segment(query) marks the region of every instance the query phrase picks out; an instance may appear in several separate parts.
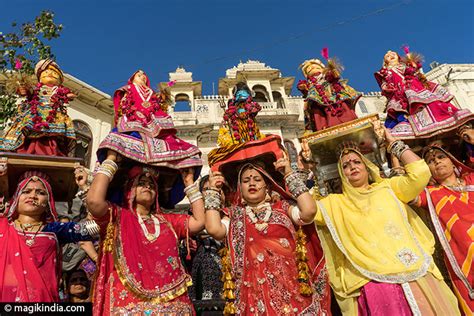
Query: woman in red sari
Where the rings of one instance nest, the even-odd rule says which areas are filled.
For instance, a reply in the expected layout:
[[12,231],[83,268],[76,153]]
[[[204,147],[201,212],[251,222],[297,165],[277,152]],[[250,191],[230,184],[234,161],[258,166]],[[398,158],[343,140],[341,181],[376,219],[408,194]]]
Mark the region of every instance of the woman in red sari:
[[462,164],[450,154],[440,147],[434,145],[426,148],[424,158],[429,166],[436,184],[428,186],[422,194],[417,199],[418,206],[428,209],[439,240],[444,250],[446,265],[462,310],[467,315],[472,315],[474,311],[474,267],[473,262],[474,244],[474,170]]
[[90,235],[99,232],[96,224],[92,221],[80,223],[71,222],[67,223],[58,222],[52,190],[46,174],[30,171],[23,175],[15,193],[8,211],[0,217],[0,302],[59,302],[59,284],[61,273],[61,244],[91,239]]
[[87,197],[88,208],[101,228],[101,245],[102,249],[99,259],[98,275],[95,284],[93,301],[93,315],[140,314],[194,315],[193,306],[187,294],[187,288],[191,283],[191,278],[185,271],[179,257],[178,248],[178,241],[204,229],[204,206],[199,188],[193,181],[193,169],[185,169],[181,170],[186,193],[190,201],[193,212],[193,216],[168,214],[162,212],[158,201],[156,171],[150,168],[135,165],[128,173],[128,180],[125,186],[125,198],[121,206],[106,201],[106,194],[111,180],[118,167],[115,162],[118,156],[115,152],[109,151],[107,159],[101,164],[93,181]]
[[[274,166],[284,171],[289,189],[296,198],[296,202],[264,169],[254,164],[247,163],[240,169],[236,197],[240,200],[229,208],[223,211],[229,215],[221,220],[220,211],[220,197],[218,188],[224,181],[221,175],[214,173],[210,178],[210,189],[206,191],[206,228],[209,234],[218,240],[227,239],[230,250],[231,271],[235,282],[235,310],[229,311],[241,315],[330,315],[330,296],[325,263],[320,246],[312,241],[306,244],[301,230],[296,231],[295,225],[310,225],[313,221],[315,210],[315,203],[302,180],[297,173],[292,172],[287,158],[281,158]],[[283,199],[277,202],[272,202],[272,190],[279,193]],[[313,234],[307,237],[317,238],[313,229]],[[314,228],[314,224],[307,227]],[[224,291],[228,288],[224,284]]]

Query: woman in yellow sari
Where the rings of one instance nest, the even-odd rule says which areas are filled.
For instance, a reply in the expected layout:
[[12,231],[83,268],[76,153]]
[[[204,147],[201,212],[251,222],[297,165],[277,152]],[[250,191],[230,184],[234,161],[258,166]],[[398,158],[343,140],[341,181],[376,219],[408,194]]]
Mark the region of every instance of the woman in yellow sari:
[[459,311],[455,297],[444,281],[432,258],[434,247],[434,239],[432,234],[417,215],[406,203],[412,200],[422,191],[429,181],[430,173],[428,166],[400,140],[395,141],[387,131],[387,140],[390,144],[389,151],[397,156],[405,166],[407,174],[387,179],[382,179],[376,166],[367,159],[356,149],[344,149],[340,155],[338,167],[343,187],[343,194],[332,194],[317,202],[318,210],[315,220],[327,261],[330,283],[340,307],[344,315],[458,315]]

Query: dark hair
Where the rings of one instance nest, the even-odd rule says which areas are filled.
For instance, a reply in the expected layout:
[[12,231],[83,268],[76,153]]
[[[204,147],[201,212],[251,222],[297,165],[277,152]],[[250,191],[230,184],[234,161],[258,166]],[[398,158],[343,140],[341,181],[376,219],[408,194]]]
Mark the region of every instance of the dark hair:
[[209,175],[206,175],[202,177],[199,182],[199,189],[202,194],[203,192],[203,191],[205,183],[209,181]]
[[251,91],[247,84],[243,82],[238,82],[233,89],[233,94],[235,95],[236,92],[241,90],[245,90],[246,91],[251,95]]

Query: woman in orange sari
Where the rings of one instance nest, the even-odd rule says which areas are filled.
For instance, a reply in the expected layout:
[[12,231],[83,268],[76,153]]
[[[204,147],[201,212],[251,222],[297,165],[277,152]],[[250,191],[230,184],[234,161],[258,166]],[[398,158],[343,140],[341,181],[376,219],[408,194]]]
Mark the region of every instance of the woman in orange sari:
[[474,311],[474,267],[473,262],[474,244],[474,171],[461,163],[449,153],[440,147],[433,144],[425,150],[424,158],[430,168],[432,176],[436,183],[435,185],[429,185],[420,195],[417,200],[417,205],[429,210],[430,216],[439,240],[443,248],[447,268],[462,311],[467,315],[472,315]]
[[[288,194],[274,179],[269,173],[257,164],[247,163],[240,168],[236,196],[238,200],[230,207],[223,210],[228,215],[221,220],[219,187],[224,181],[221,175],[216,173],[210,176],[210,188],[205,191],[206,219],[206,228],[209,234],[218,240],[227,239],[229,247],[232,276],[235,280],[235,310],[226,310],[237,315],[330,315],[330,295],[324,258],[312,224],[316,205],[304,183],[291,168],[287,158],[283,158],[276,162],[275,168],[284,170],[286,182],[292,195]],[[302,230],[296,231],[295,226],[305,225],[314,232],[306,235],[310,241],[302,240]],[[281,200],[274,202],[271,197],[274,191],[281,195]],[[224,292],[229,288],[224,282]],[[307,253],[307,259],[302,253]]]

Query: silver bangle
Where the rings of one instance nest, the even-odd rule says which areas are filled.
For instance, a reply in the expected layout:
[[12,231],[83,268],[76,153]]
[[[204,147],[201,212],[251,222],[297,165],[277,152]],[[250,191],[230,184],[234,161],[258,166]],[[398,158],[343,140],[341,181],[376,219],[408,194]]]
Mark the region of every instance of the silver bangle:
[[389,147],[389,153],[394,155],[397,159],[401,160],[401,157],[402,155],[405,151],[410,149],[408,145],[406,145],[403,141],[399,140],[395,140]]
[[302,175],[298,172],[293,171],[289,174],[285,176],[285,181],[289,190],[291,194],[297,198],[302,194],[310,191],[306,185],[306,182],[302,180]]
[[205,191],[204,199],[205,205],[205,209],[206,211],[211,210],[220,210],[221,208],[221,193],[215,190],[209,189]]
[[184,190],[185,193],[191,204],[192,203],[203,198],[202,194],[199,190],[199,188],[196,182],[186,187]]
[[98,224],[94,221],[92,220],[88,220],[80,223],[79,224],[81,227],[81,235],[88,235],[93,238],[95,238],[99,237],[100,232],[100,228]]

